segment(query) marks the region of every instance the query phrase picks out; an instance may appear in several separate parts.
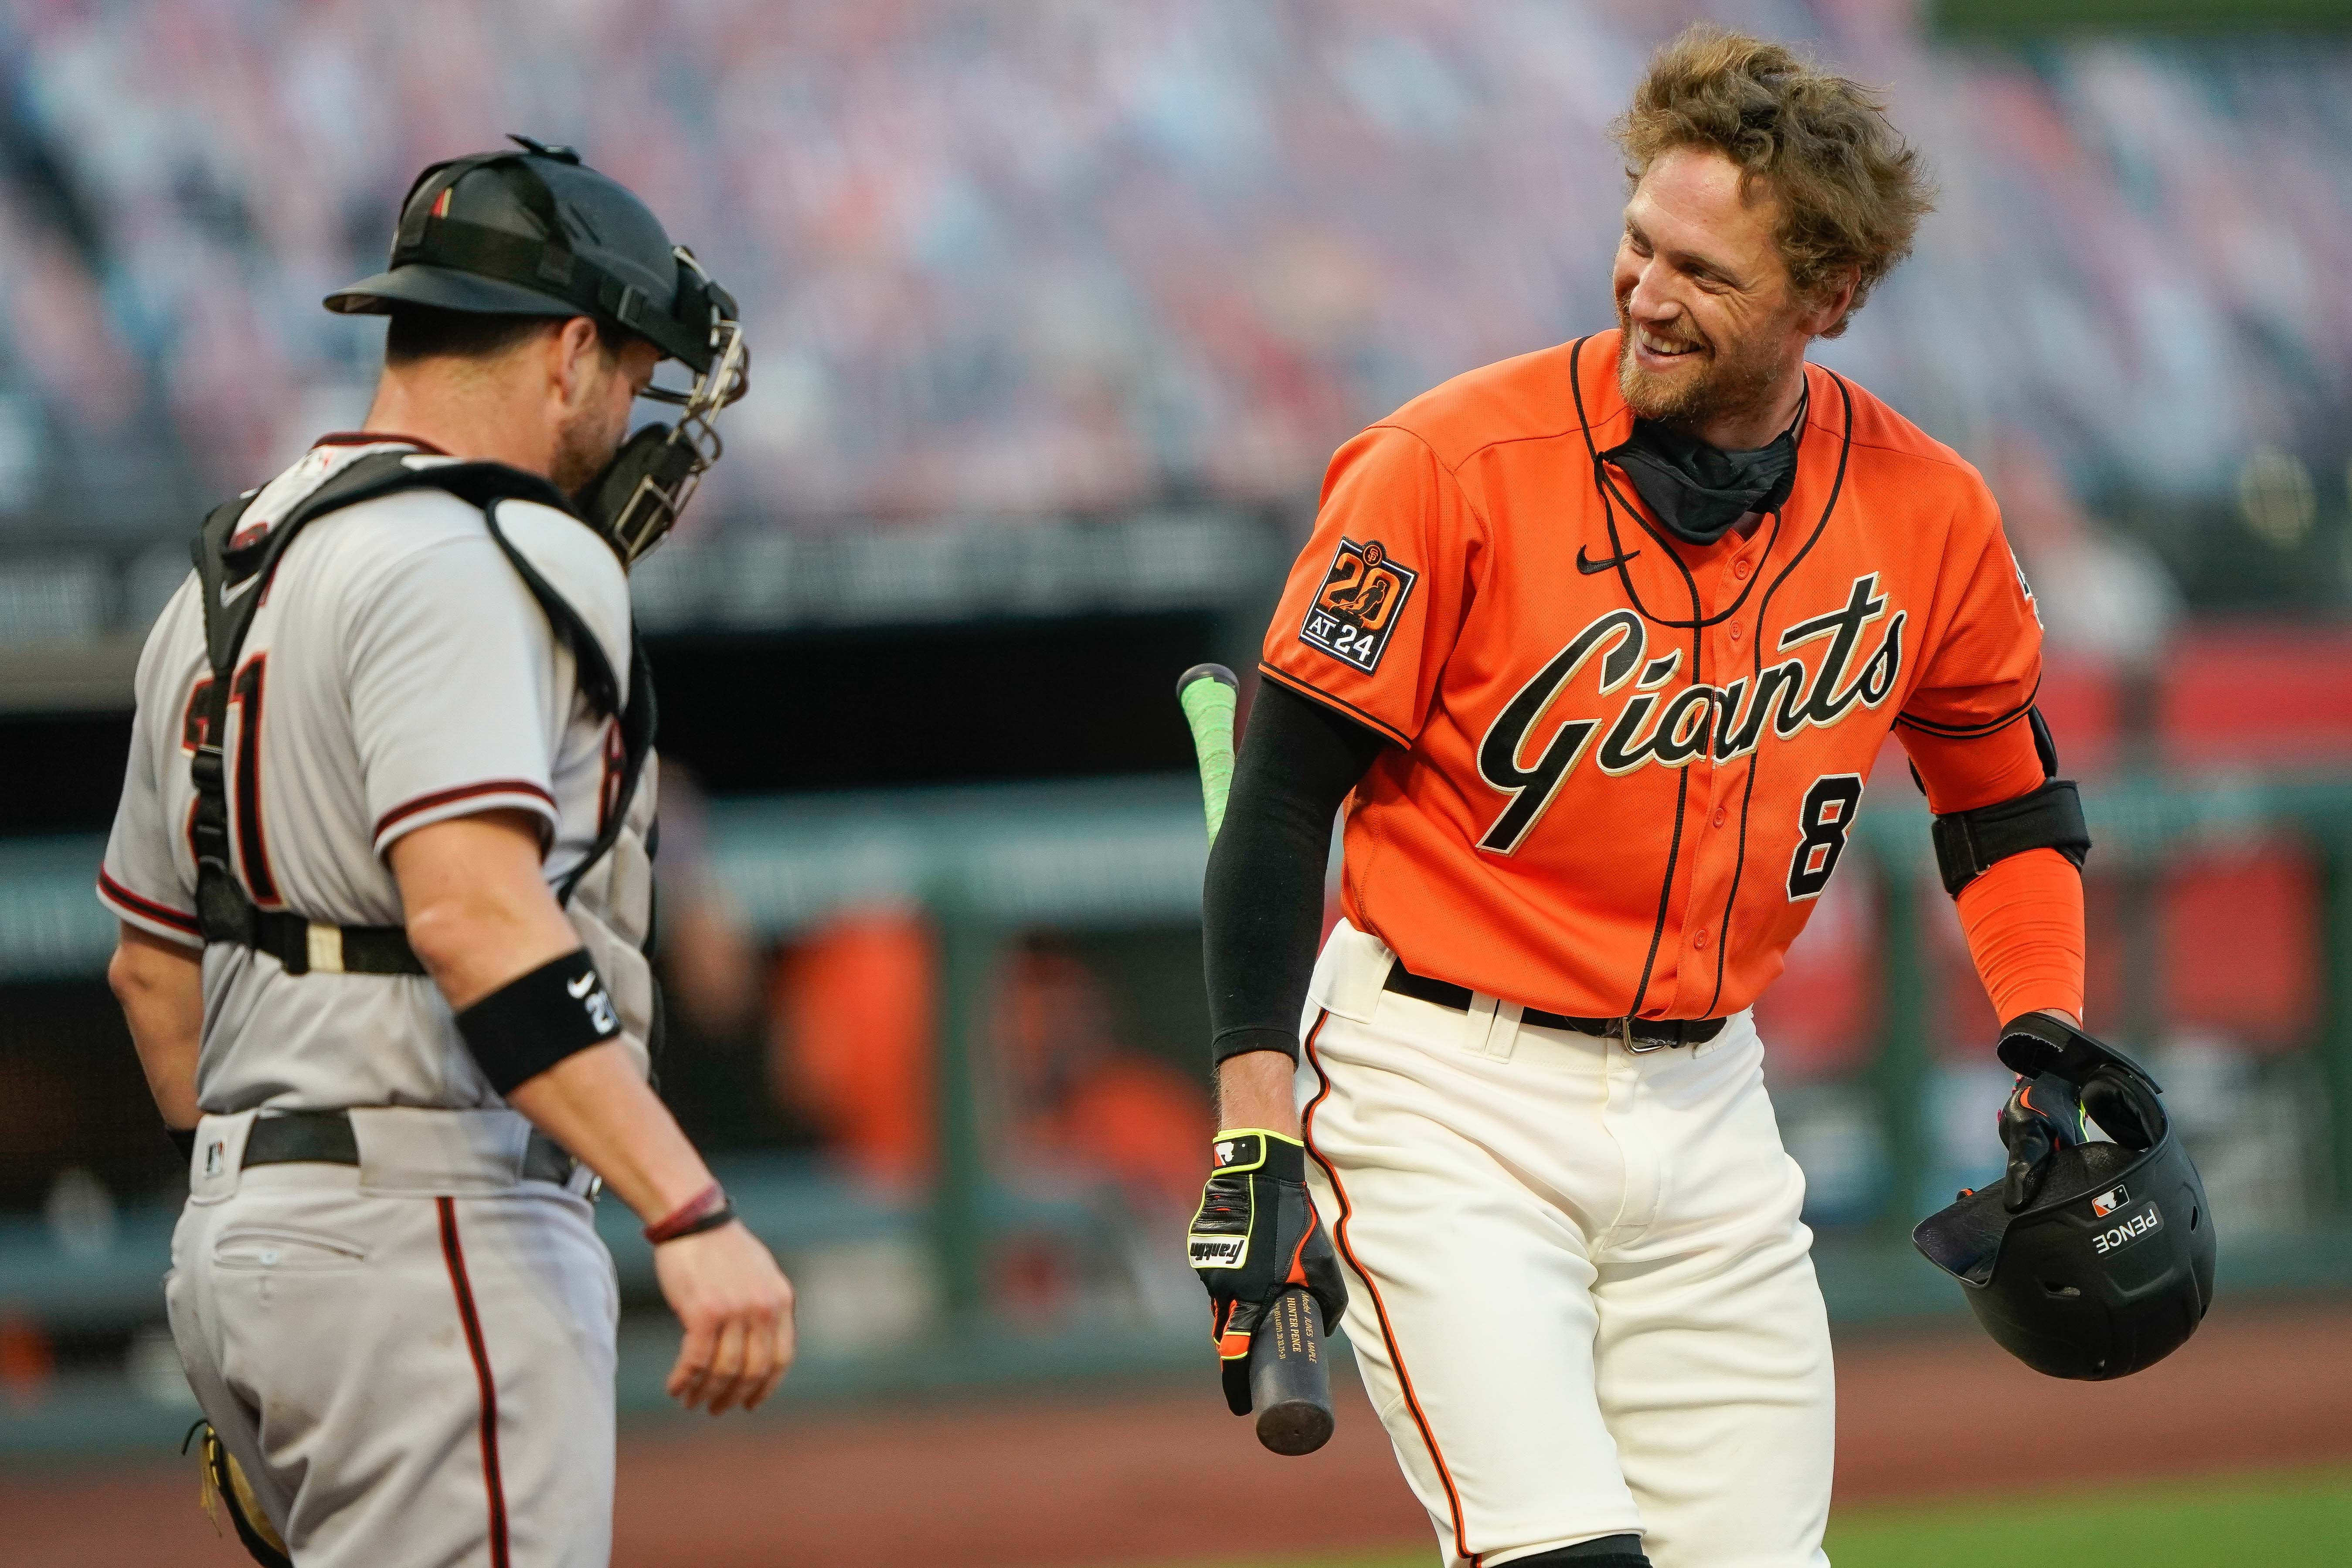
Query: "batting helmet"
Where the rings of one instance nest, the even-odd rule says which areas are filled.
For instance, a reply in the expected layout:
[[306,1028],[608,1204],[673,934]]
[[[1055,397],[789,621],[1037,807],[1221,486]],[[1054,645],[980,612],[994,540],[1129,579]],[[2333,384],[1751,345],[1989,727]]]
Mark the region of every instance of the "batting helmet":
[[649,426],[633,436],[605,474],[575,499],[628,563],[658,542],[720,449],[711,419],[748,385],[748,358],[735,303],[683,247],[673,247],[657,217],[626,187],[583,163],[575,151],[516,135],[517,149],[478,153],[434,164],[418,176],[406,197],[386,269],[325,297],[327,309],[344,314],[388,314],[406,305],[471,313],[592,319],[607,328],[642,337],[696,374],[688,390],[649,389],[647,395],[683,406],[677,426]]
[[1958,1280],[1977,1320],[1997,1342],[2035,1370],[2057,1377],[2098,1381],[2128,1375],[2158,1362],[2190,1338],[2212,1299],[2217,1237],[2200,1176],[2163,1111],[2156,1081],[2129,1057],[2045,1015],[2032,1015],[2007,1026],[1998,1051],[2005,1066],[2080,1098],[2091,1119],[2116,1142],[2089,1142],[2051,1152],[2014,1212],[1998,1185],[1969,1194],[1916,1226],[1914,1244],[1931,1261]]

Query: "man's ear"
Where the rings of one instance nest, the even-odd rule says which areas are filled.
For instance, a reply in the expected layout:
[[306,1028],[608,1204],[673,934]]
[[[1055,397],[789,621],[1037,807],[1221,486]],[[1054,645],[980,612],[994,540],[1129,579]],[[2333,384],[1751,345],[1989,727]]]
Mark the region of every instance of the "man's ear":
[[1802,327],[1809,336],[1822,336],[1839,328],[1850,307],[1859,280],[1859,268],[1848,267],[1841,275],[1822,287],[1802,320]]
[[586,316],[575,316],[564,321],[549,340],[549,364],[551,386],[564,407],[574,407],[585,397],[590,385],[603,368],[603,348],[594,321]]

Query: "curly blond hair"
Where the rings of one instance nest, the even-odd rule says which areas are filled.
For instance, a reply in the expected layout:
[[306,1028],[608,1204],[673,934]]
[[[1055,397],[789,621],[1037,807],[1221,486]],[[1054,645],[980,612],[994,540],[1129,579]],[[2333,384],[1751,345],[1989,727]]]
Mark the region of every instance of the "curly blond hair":
[[1659,51],[1612,133],[1627,158],[1630,186],[1665,152],[1687,146],[1718,152],[1742,170],[1744,192],[1761,183],[1780,205],[1777,244],[1800,296],[1818,296],[1853,274],[1856,284],[1848,309],[1823,336],[1839,335],[1872,289],[1910,250],[1920,219],[1933,208],[1934,195],[1923,160],[1887,120],[1881,94],[1802,58],[1788,47],[1707,24],[1693,25]]

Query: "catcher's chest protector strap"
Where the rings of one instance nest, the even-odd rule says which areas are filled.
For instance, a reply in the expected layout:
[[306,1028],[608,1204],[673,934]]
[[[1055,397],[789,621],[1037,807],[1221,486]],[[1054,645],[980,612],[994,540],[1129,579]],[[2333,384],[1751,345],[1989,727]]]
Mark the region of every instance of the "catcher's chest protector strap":
[[341,973],[425,973],[400,927],[321,927],[290,912],[258,909],[233,866],[225,754],[226,715],[237,659],[260,600],[286,549],[308,524],[347,506],[410,489],[437,488],[484,509],[490,532],[574,655],[582,691],[598,712],[618,716],[625,757],[621,786],[600,838],[557,890],[562,900],[615,841],[653,740],[654,705],[650,679],[634,638],[627,701],[602,645],[577,612],[498,527],[497,506],[501,500],[530,500],[569,511],[564,497],[545,480],[496,462],[410,461],[410,455],[393,451],[357,458],[278,519],[257,528],[239,528],[252,497],[228,500],[207,515],[194,543],[212,679],[198,697],[199,736],[192,766],[196,799],[191,835],[197,860],[199,927],[207,942],[230,942],[273,953],[291,974],[308,973],[321,952],[332,949]]

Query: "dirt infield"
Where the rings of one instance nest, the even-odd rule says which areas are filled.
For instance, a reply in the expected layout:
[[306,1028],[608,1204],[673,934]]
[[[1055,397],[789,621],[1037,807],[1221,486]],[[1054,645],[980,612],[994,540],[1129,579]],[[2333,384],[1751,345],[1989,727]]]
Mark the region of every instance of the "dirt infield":
[[[832,1563],[934,1563],[961,1568],[1084,1568],[1416,1543],[1431,1537],[1351,1377],[1334,1443],[1309,1459],[1276,1460],[1255,1450],[1244,1424],[1226,1415],[1205,1373],[1198,1388],[1162,1385],[1009,1404],[949,1404],[879,1412],[790,1412],[744,1426],[676,1421],[636,1429],[623,1444],[615,1563],[625,1568],[778,1568]],[[2187,1351],[2137,1378],[2103,1386],[2049,1382],[2023,1370],[1970,1331],[1842,1342],[1839,1499],[1859,1501],[2352,1459],[2352,1305],[2224,1308]],[[195,1513],[194,1473],[178,1467],[141,1467],[0,1479],[0,1559],[15,1568],[114,1568],[146,1562],[225,1568],[247,1561]],[[2081,1456],[2056,1474],[2052,1455]]]

